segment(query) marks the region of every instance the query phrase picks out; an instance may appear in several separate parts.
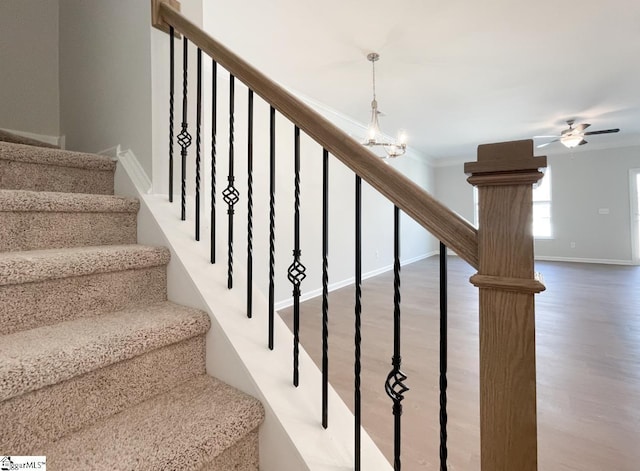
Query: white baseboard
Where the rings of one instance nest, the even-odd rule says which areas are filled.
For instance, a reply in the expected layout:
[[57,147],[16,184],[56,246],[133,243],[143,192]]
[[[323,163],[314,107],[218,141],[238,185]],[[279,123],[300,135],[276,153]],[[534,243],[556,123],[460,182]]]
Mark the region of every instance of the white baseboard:
[[151,194],[152,188],[152,184],[147,174],[140,164],[137,158],[131,149],[122,150],[120,145],[119,145],[101,151],[97,154],[110,156],[113,160],[117,160],[126,170],[129,177],[135,185],[137,190],[142,194]]
[[577,263],[607,264],[616,265],[633,265],[633,261],[629,260],[605,259],[577,258],[564,257],[548,256],[535,256],[535,260],[546,261],[570,262]]
[[[355,283],[355,277],[351,277],[340,281],[329,284],[328,287],[329,292],[351,285]],[[403,266],[428,258],[439,253],[438,251],[433,251],[421,255],[403,260],[401,260],[401,266]],[[362,279],[365,280],[389,271],[393,269],[393,265],[388,265],[368,272],[362,275]],[[302,293],[299,301],[303,302],[316,297],[322,295],[322,288],[317,289]],[[289,307],[293,305],[293,298],[291,297],[274,304],[275,311]]]
[[31,139],[34,139],[46,143],[58,146],[64,150],[65,136],[58,136],[46,135],[40,134],[17,130],[2,128],[2,130],[13,134]]

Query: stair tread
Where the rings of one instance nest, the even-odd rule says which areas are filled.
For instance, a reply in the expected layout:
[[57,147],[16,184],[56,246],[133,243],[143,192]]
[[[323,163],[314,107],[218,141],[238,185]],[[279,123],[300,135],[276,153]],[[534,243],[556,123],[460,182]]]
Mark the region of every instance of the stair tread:
[[174,469],[192,470],[199,469],[257,427],[263,420],[264,412],[260,403],[255,399],[212,377],[202,375],[176,388],[50,444],[43,449],[41,454],[46,455],[49,466],[71,468],[77,466],[83,469],[102,470],[122,469],[139,470]]
[[166,302],[135,307],[95,317],[77,319],[5,335],[0,343],[0,400],[4,400],[137,356],[149,351],[206,333],[210,325],[209,317],[203,311]]
[[139,209],[139,201],[134,198],[106,195],[101,195],[78,193],[67,193],[23,190],[0,189],[0,212],[25,212],[29,211],[38,212],[52,211],[59,212],[121,212],[136,213]]
[[35,139],[27,137],[4,130],[0,128],[0,141],[21,144],[40,147],[53,148],[59,149],[59,145],[52,144]]
[[0,160],[6,160],[37,164],[100,170],[107,170],[111,171],[115,170],[116,162],[107,156],[41,147],[5,142],[0,142]]
[[0,253],[0,286],[5,285],[25,283],[108,272],[150,267],[167,264],[170,258],[170,253],[168,248],[131,244],[127,245],[99,246],[10,252]]

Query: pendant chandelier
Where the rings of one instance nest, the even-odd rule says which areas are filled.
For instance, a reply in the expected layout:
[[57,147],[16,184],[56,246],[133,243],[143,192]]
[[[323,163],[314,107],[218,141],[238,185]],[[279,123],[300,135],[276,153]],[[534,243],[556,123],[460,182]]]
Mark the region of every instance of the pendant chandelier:
[[375,68],[375,62],[379,60],[380,54],[373,52],[367,55],[367,59],[372,63],[372,80],[373,98],[371,102],[371,119],[369,124],[367,137],[362,144],[368,147],[382,147],[386,154],[380,157],[386,158],[395,158],[403,155],[406,151],[406,134],[401,131],[398,134],[398,139],[394,141],[384,135],[380,129],[378,118],[379,113],[376,95]]

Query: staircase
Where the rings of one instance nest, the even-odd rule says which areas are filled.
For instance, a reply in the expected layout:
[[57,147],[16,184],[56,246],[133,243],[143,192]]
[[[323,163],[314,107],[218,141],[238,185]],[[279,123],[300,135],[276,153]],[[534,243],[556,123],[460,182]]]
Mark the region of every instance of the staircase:
[[260,402],[205,374],[205,336],[211,324],[207,313],[168,302],[166,291],[166,267],[170,257],[167,248],[136,245],[138,200],[113,196],[114,162],[105,157],[0,141],[0,381],[0,452],[15,455],[46,455],[50,469],[139,470],[171,469],[192,470],[258,470],[258,428],[265,415]]

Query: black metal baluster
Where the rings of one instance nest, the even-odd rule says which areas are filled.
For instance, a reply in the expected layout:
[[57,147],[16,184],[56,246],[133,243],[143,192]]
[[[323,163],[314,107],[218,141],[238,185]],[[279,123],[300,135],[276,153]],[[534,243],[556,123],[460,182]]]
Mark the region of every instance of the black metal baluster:
[[217,63],[212,59],[212,121],[211,142],[212,146],[211,153],[211,216],[210,239],[210,262],[215,264],[216,258],[216,186],[216,156],[217,149],[216,144],[217,122]]
[[174,26],[169,26],[170,44],[170,83],[169,106],[169,185],[168,189],[169,197],[169,201],[173,203],[173,177],[174,155],[174,90],[175,86],[174,71]]
[[196,164],[195,187],[195,240],[200,241],[200,193],[201,177],[200,173],[201,169],[201,116],[202,80],[202,52],[199,47],[197,50],[197,98],[196,121]]
[[306,277],[305,273],[306,269],[300,260],[301,256],[300,241],[300,130],[296,125],[294,128],[294,240],[293,261],[288,270],[288,279],[293,285],[294,328],[293,329],[294,338],[293,351],[293,384],[297,387],[299,383],[299,313],[300,296],[301,292],[300,287],[301,283]]
[[249,88],[248,95],[248,148],[247,152],[248,157],[247,170],[247,207],[248,211],[247,228],[247,317],[252,318],[252,284],[253,262],[253,91]]
[[177,137],[178,142],[181,147],[181,168],[182,172],[181,193],[181,220],[186,220],[186,167],[187,149],[191,144],[192,138],[187,129],[187,83],[188,61],[188,39],[183,35],[183,109],[181,131]]
[[233,227],[234,205],[239,201],[239,194],[237,190],[234,186],[234,99],[235,77],[230,74],[229,95],[229,158],[228,181],[228,185],[223,192],[223,198],[228,207],[227,213],[228,215],[228,269],[227,273],[228,277],[228,289],[233,288]]
[[361,471],[361,393],[360,389],[361,359],[361,301],[362,291],[361,286],[362,278],[361,267],[362,263],[361,236],[361,180],[360,176],[356,175],[355,194],[355,339],[354,384],[354,393],[355,441],[354,445],[355,457],[355,471]]
[[322,255],[323,263],[322,286],[323,291],[322,306],[322,349],[323,353],[322,362],[322,426],[326,429],[328,426],[328,189],[328,151],[323,148],[323,175],[322,236]]
[[401,402],[404,398],[404,393],[410,390],[402,383],[408,378],[401,370],[401,312],[400,305],[401,301],[400,284],[400,211],[398,207],[394,207],[394,351],[392,361],[392,369],[387,378],[385,385],[386,394],[393,400],[394,430],[394,470],[397,471],[401,470],[401,424],[402,406]]
[[447,459],[448,455],[447,444],[447,308],[447,247],[440,241],[440,382],[440,412],[439,416],[440,422],[440,471],[447,471]]
[[274,285],[275,263],[275,109],[270,106],[270,237],[269,276],[269,305],[268,328],[268,348],[273,350],[274,346]]

